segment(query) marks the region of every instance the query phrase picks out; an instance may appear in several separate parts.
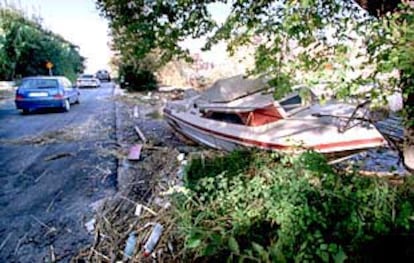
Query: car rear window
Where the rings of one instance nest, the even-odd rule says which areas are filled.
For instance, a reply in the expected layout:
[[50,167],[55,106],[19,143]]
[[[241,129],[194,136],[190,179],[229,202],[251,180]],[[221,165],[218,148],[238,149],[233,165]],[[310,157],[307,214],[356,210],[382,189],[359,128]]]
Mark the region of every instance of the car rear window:
[[94,75],[81,75],[81,78],[94,78]]
[[55,79],[26,79],[24,80],[23,80],[21,85],[20,88],[25,89],[45,89],[58,88],[58,81]]

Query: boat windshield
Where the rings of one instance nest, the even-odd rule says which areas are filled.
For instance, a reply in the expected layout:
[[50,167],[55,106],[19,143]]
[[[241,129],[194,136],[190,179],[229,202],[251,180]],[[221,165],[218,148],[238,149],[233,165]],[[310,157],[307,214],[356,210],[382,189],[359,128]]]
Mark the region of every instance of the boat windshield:
[[214,120],[228,123],[249,126],[259,126],[270,123],[275,122],[281,119],[283,119],[283,115],[279,112],[277,108],[272,105],[262,108],[255,109],[251,111],[247,112],[227,112],[209,111],[204,113],[203,117]]
[[280,101],[279,102],[279,103],[281,106],[287,113],[296,109],[301,108],[303,107],[302,100],[301,96],[299,94],[295,94],[295,95],[290,96]]
[[245,124],[239,115],[235,113],[216,112],[209,112],[205,114],[204,113],[204,117],[210,119],[218,121],[220,121],[233,124],[245,125]]

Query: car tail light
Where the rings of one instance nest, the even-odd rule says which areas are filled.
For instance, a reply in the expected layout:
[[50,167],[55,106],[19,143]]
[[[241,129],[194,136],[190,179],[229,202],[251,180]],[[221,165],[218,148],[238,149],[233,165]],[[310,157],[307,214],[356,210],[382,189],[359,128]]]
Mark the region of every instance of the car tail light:
[[21,100],[25,99],[24,98],[24,96],[20,94],[16,94],[15,99],[16,101]]
[[59,94],[55,94],[53,97],[53,98],[58,99],[63,99],[64,98],[63,94],[57,93]]

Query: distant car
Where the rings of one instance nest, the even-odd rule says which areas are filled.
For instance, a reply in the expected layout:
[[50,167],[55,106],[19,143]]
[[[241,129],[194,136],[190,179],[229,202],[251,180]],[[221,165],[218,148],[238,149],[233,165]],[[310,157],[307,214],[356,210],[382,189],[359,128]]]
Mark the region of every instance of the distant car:
[[80,94],[78,89],[72,85],[72,84],[66,77],[58,76],[37,76],[35,77],[29,77],[23,78],[21,83],[16,91],[15,98],[15,102],[16,108],[22,110],[23,113],[28,113],[32,110],[43,108],[60,108],[64,111],[69,111],[71,107],[71,104],[80,102]]
[[82,74],[77,80],[77,86],[80,88],[88,87],[97,88],[101,86],[100,80],[93,75],[91,74]]
[[111,78],[109,72],[106,70],[99,70],[98,72],[97,70],[96,76],[99,80],[104,81],[109,81],[107,82],[111,81]]

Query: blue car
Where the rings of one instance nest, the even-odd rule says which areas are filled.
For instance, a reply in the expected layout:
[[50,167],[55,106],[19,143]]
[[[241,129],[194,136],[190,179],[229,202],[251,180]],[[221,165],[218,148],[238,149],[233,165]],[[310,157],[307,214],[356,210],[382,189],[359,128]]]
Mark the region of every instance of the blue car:
[[66,112],[70,110],[71,104],[80,102],[80,93],[77,87],[74,87],[70,81],[67,78],[59,76],[37,76],[35,77],[29,77],[23,78],[21,84],[16,91],[15,102],[16,108],[22,110],[23,113],[28,113],[33,110],[44,108],[59,108]]

